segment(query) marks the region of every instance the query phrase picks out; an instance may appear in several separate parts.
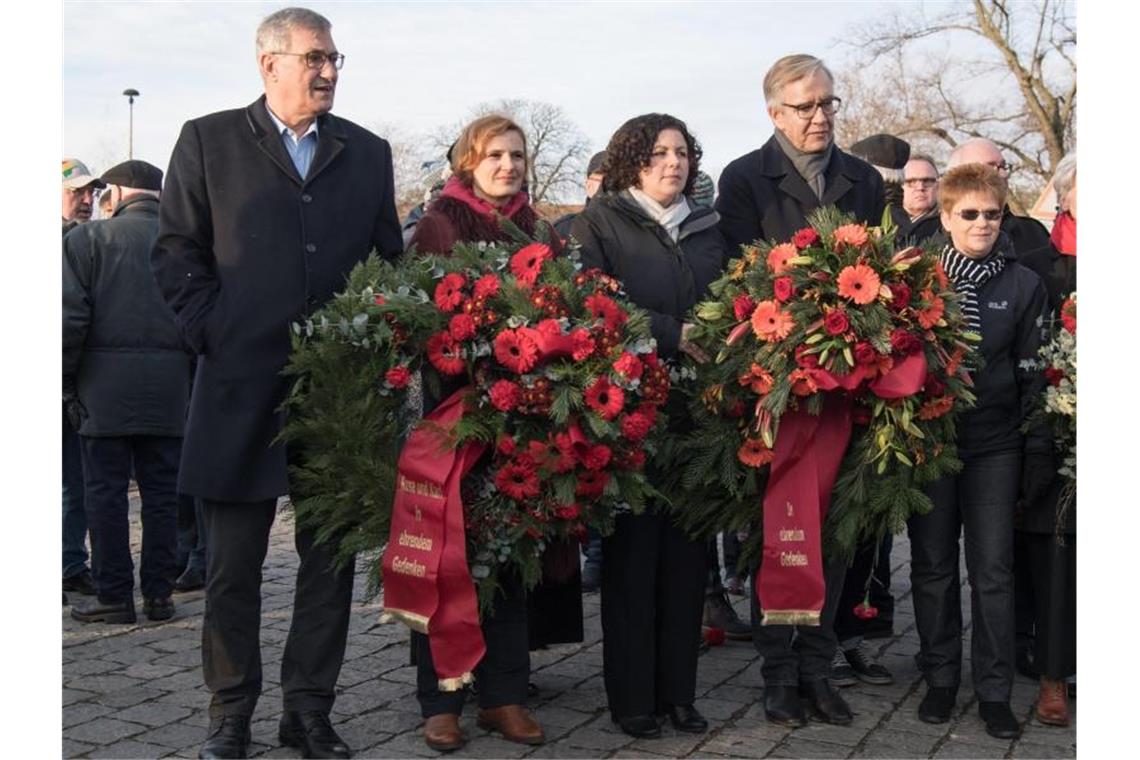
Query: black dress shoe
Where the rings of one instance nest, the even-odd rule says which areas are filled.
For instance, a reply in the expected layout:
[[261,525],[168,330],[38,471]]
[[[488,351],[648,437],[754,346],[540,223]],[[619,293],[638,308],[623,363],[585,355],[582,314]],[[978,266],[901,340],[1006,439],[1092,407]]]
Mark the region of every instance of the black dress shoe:
[[193,567],[188,567],[175,581],[173,585],[175,591],[182,592],[188,592],[203,589],[205,585],[204,573],[200,569]]
[[71,616],[75,620],[86,623],[98,622],[116,624],[132,624],[136,622],[136,614],[133,599],[110,603],[102,601],[96,597],[95,599],[87,600],[72,605]]
[[788,685],[766,685],[764,689],[764,707],[766,716],[769,721],[776,724],[793,727],[800,727],[806,725],[807,721],[799,696],[797,687]]
[[625,734],[638,738],[658,738],[661,734],[660,727],[655,717],[651,715],[636,715],[613,719]]
[[932,687],[928,688],[927,692],[918,708],[918,717],[926,723],[939,724],[949,722],[955,703],[957,689],[950,687]]
[[810,714],[815,719],[834,725],[849,725],[854,718],[848,705],[838,693],[831,686],[826,678],[800,683],[800,694],[806,699]]
[[327,714],[319,711],[286,711],[282,716],[279,731],[279,740],[286,746],[301,748],[303,757],[308,758],[349,758],[353,755],[344,741],[334,730]]
[[979,705],[979,714],[985,724],[986,732],[993,737],[1001,739],[1017,739],[1021,733],[1021,728],[1012,711],[1008,702],[995,701],[991,702],[981,701]]
[[708,729],[708,722],[696,709],[691,703],[686,705],[666,705],[664,712],[669,718],[676,730],[689,733],[705,733]]
[[97,592],[90,571],[85,569],[79,573],[63,579],[62,584],[62,590],[65,592],[72,592],[88,596],[94,596]]
[[248,716],[235,716],[224,716],[219,723],[213,728],[208,738],[201,748],[198,755],[199,759],[220,758],[247,758],[250,741],[250,720]]
[[143,611],[149,620],[154,621],[163,621],[168,620],[174,617],[175,608],[170,596],[162,598],[144,598],[143,605]]

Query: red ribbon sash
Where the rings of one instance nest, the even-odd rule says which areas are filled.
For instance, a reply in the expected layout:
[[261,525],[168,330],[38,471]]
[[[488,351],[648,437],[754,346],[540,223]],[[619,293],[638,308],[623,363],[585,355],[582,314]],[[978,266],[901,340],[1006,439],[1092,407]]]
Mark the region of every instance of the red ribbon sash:
[[455,691],[473,680],[473,670],[487,651],[480,626],[476,594],[467,563],[463,507],[460,494],[460,483],[486,447],[480,444],[469,444],[458,450],[449,448],[445,435],[462,416],[467,389],[459,390],[439,405],[425,420],[435,424],[420,425],[410,434],[398,460],[396,494],[393,503],[389,541],[382,564],[384,599],[383,619],[396,619],[427,635],[441,691]]

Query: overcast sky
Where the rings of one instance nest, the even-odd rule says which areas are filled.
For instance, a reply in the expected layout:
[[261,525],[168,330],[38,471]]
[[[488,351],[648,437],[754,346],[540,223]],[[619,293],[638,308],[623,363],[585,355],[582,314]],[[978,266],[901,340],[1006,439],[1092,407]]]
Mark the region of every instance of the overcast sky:
[[[338,87],[334,112],[363,125],[394,124],[410,133],[423,133],[465,117],[474,104],[504,98],[543,100],[561,105],[599,151],[623,120],[643,112],[664,111],[684,119],[705,148],[705,168],[715,177],[728,161],[760,145],[772,132],[762,99],[762,76],[775,60],[788,53],[811,52],[838,68],[853,52],[838,44],[855,25],[884,15],[891,2],[658,3],[428,3],[309,2],[332,21],[334,41],[347,58]],[[121,93],[128,86],[142,92],[135,104],[135,155],[165,168],[182,122],[195,116],[248,104],[262,92],[254,55],[254,33],[259,20],[286,3],[218,3],[64,2],[64,154],[90,162],[95,172],[127,157],[128,105]],[[911,2],[904,7],[936,14],[945,4]]]

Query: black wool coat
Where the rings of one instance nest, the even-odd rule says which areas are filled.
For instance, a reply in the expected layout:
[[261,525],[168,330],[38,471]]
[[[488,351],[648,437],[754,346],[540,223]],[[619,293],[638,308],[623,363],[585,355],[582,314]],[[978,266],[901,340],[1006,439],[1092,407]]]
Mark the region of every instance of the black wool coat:
[[777,243],[790,241],[796,232],[808,226],[807,215],[820,206],[836,205],[841,211],[853,214],[857,222],[876,225],[880,223],[885,206],[883,181],[881,175],[867,163],[834,147],[832,157],[824,173],[825,185],[822,199],[818,198],[788,158],[773,135],[765,145],[731,162],[720,175],[715,206],[720,215],[720,229],[730,249],[730,257],[738,257],[740,245],[762,240]]
[[267,111],[264,96],[245,108],[216,113],[186,122],[173,151],[163,197],[158,238],[152,253],[152,270],[186,340],[199,355],[183,449],[178,490],[212,500],[246,502],[274,498],[288,492],[285,446],[273,443],[284,422],[279,407],[287,390],[287,381],[280,373],[290,353],[290,324],[317,309],[344,285],[347,273],[374,249],[390,260],[402,252],[402,239],[394,202],[391,150],[387,142],[349,121],[326,113],[318,119],[318,144],[307,178],[300,178]]

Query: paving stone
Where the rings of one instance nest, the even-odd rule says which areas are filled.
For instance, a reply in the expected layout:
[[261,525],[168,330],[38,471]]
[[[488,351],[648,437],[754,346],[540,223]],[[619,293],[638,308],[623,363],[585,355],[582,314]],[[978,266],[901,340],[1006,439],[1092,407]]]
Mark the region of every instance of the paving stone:
[[152,700],[164,694],[162,691],[144,686],[136,686],[108,692],[97,696],[94,700],[108,706],[121,709]]
[[175,705],[154,701],[146,702],[116,713],[116,718],[153,727],[160,726],[179,721],[191,715],[193,710]]
[[850,747],[798,738],[796,734],[779,745],[765,757],[778,758],[846,758],[850,751]]
[[937,759],[963,759],[986,758],[1005,757],[1009,743],[1004,750],[995,750],[992,745],[986,745],[950,739],[941,745],[933,757]]
[[1021,741],[1016,744],[1011,757],[1016,758],[1050,759],[1057,758],[1076,758],[1075,746],[1059,746],[1048,744],[1040,744]]
[[70,688],[64,688],[62,691],[62,704],[66,706],[83,701],[89,700],[96,695],[95,692]]
[[146,731],[146,726],[126,722],[112,718],[104,717],[67,729],[67,738],[102,746],[107,745]]
[[64,737],[62,744],[62,758],[75,758],[81,756],[97,748],[93,745]]
[[942,739],[937,737],[901,731],[894,731],[890,732],[881,731],[873,733],[865,739],[855,757],[866,758],[908,758],[929,757],[932,752]]
[[196,756],[199,745],[205,741],[206,733],[201,727],[191,726],[184,723],[169,723],[135,737],[138,742],[161,745],[176,749],[193,748],[193,755]]
[[597,751],[614,750],[629,744],[634,740],[623,733],[600,730],[596,725],[592,724],[572,732],[564,741],[573,746]]
[[65,729],[71,726],[78,725],[111,712],[113,709],[96,703],[86,702],[82,702],[64,708],[62,725]]
[[169,748],[157,745],[143,743],[127,740],[94,750],[86,756],[93,758],[119,758],[128,759],[139,758],[144,759],[162,757],[170,752]]
[[606,754],[596,749],[577,746],[570,744],[566,739],[558,742],[544,744],[526,756],[530,758],[554,758],[558,759],[597,758]]

